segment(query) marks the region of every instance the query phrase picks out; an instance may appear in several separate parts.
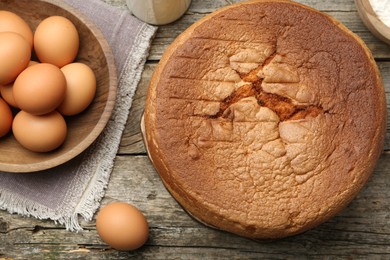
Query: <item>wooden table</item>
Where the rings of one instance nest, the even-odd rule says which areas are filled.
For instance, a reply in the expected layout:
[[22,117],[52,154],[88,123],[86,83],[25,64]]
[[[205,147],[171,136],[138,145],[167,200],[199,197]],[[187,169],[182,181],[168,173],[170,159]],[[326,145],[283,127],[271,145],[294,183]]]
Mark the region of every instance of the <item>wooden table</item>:
[[[131,202],[142,210],[147,217],[150,225],[150,237],[145,246],[133,252],[121,252],[111,249],[100,240],[95,228],[95,223],[82,221],[84,231],[77,233],[68,232],[61,226],[57,226],[51,221],[43,221],[0,212],[0,258],[23,259],[52,259],[69,258],[92,259],[126,259],[130,258],[167,259],[244,259],[253,258],[279,259],[292,258],[303,259],[332,258],[373,259],[390,257],[390,144],[387,137],[384,152],[373,175],[364,189],[352,203],[336,217],[314,229],[300,235],[268,243],[260,243],[219,231],[208,228],[189,217],[167,192],[146,155],[139,127],[150,77],[166,47],[172,42],[174,38],[191,24],[211,12],[239,0],[193,0],[191,7],[182,19],[172,24],[160,27],[156,37],[153,42],[150,55],[134,100],[130,115],[116,159],[115,165],[103,204],[118,200]],[[372,51],[381,70],[388,98],[390,97],[390,47],[374,38],[359,19],[353,0],[300,0],[298,1],[333,15],[361,37]],[[118,6],[125,7],[125,0],[104,0]]]

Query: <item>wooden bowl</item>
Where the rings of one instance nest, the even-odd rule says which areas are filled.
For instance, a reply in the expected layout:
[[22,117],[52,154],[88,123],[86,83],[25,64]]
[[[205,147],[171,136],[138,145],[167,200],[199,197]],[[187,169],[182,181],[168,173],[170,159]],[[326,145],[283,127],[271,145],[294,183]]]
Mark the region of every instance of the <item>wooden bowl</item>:
[[378,17],[373,8],[369,0],[355,0],[355,3],[359,14],[363,22],[372,33],[379,39],[383,41],[388,44],[390,44],[390,28],[383,23]]
[[77,10],[57,0],[20,0],[16,1],[4,0],[0,0],[0,10],[7,10],[15,13],[22,17],[30,26],[34,32],[40,21],[49,16],[56,15],[64,16],[72,21],[78,30],[80,41],[80,48],[76,61],[84,63],[90,66],[95,74],[97,82],[97,90],[94,100],[91,104],[85,111],[78,115],[65,118],[67,123],[68,129],[67,139],[61,147],[51,152],[45,153],[38,153],[32,152],[24,148],[16,141],[11,133],[0,139],[0,171],[13,172],[33,172],[48,169],[62,164],[77,156],[93,143],[100,134],[106,125],[109,119],[115,103],[117,83],[116,72],[113,55],[109,46],[99,29]]

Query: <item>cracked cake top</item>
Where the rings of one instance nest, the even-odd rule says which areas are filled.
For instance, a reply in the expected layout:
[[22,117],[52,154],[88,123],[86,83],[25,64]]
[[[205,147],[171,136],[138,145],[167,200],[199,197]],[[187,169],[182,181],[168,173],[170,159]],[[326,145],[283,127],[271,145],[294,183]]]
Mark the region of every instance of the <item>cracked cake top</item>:
[[383,86],[375,62],[367,48],[361,40],[333,18],[303,5],[283,0],[260,0],[233,5],[211,14],[193,25],[177,38],[164,54],[151,80],[145,111],[146,141],[150,156],[166,187],[187,211],[202,222],[221,229],[251,238],[276,238],[296,234],[318,225],[336,214],[356,195],[368,178],[382,150],[385,132],[386,108]]

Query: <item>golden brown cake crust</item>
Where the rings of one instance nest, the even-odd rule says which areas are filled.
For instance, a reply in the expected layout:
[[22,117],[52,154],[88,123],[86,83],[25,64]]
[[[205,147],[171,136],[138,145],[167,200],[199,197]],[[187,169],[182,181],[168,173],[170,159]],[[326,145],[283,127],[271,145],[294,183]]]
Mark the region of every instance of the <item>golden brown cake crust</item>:
[[164,54],[151,80],[145,110],[146,143],[151,158],[166,187],[186,210],[201,221],[218,228],[244,236],[259,239],[284,237],[302,232],[323,222],[333,216],[349,203],[367,181],[382,150],[386,123],[386,106],[383,86],[376,64],[364,43],[355,35],[333,18],[301,4],[283,0],[261,0],[236,4],[215,12],[196,23],[179,36]]

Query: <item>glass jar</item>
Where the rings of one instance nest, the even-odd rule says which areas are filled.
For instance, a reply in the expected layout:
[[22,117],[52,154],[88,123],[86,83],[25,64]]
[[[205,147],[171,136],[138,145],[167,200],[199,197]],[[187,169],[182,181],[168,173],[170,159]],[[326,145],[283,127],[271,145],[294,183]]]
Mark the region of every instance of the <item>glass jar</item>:
[[134,16],[147,23],[155,25],[162,25],[170,23],[178,19],[186,12],[190,5],[191,0],[126,0],[127,5],[130,10]]

